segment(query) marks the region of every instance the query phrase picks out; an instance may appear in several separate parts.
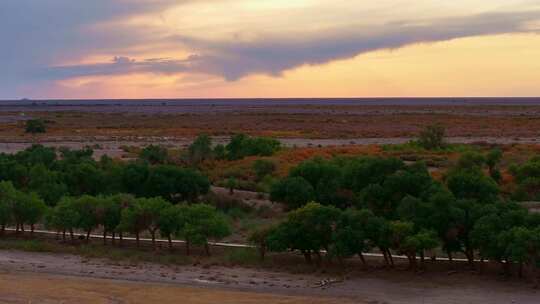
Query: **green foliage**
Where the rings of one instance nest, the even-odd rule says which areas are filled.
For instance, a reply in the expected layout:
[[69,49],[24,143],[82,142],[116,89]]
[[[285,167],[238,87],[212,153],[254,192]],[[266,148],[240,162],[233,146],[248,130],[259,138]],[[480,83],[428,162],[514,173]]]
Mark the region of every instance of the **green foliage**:
[[419,145],[428,150],[440,149],[445,147],[446,143],[445,142],[445,136],[446,132],[445,127],[439,124],[428,126],[420,132],[418,140]]
[[209,253],[208,243],[210,239],[219,240],[231,234],[231,229],[229,224],[223,214],[219,213],[214,207],[204,204],[196,204],[188,207],[185,222],[184,229],[180,230],[178,235],[184,238],[189,244],[204,245],[208,255]]
[[329,251],[333,241],[333,227],[337,222],[340,213],[339,209],[329,206],[323,206],[317,203],[309,203],[303,207],[289,213],[286,221],[282,223],[272,232],[268,238],[270,250],[279,251],[287,248],[301,251],[309,263],[312,253],[318,254],[322,250]]
[[71,197],[63,197],[54,208],[50,214],[48,215],[47,226],[51,228],[55,229],[59,231],[71,231],[74,229],[78,228],[79,223],[80,219],[80,213],[77,209],[76,204],[76,200]]
[[12,218],[12,205],[16,204],[17,198],[17,191],[11,182],[7,181],[2,181],[4,182],[0,182],[0,226],[4,227],[11,222]]
[[252,167],[255,173],[257,181],[258,180],[259,181],[263,179],[266,176],[274,173],[276,169],[276,165],[273,161],[262,159],[258,159],[253,163]]
[[250,137],[244,134],[237,134],[232,137],[229,143],[225,147],[227,158],[230,160],[234,160],[241,159],[248,156],[270,156],[272,155],[281,148],[281,143],[274,139],[262,137]]
[[458,169],[450,171],[446,179],[448,187],[458,199],[470,199],[482,202],[493,202],[497,197],[499,190],[497,184],[489,177],[485,175],[482,171],[477,168],[469,169]]
[[222,160],[226,159],[227,157],[227,152],[225,146],[221,144],[219,144],[214,147],[213,154],[215,158],[215,159]]
[[271,188],[270,197],[271,200],[274,201],[284,202],[288,209],[292,210],[301,207],[307,203],[315,199],[315,191],[312,186],[308,181],[301,177],[288,177],[273,184]]
[[25,126],[25,132],[28,133],[34,134],[41,133],[46,133],[46,123],[44,120],[40,119],[31,119],[26,121]]
[[190,163],[197,165],[204,161],[212,158],[213,156],[212,145],[212,141],[210,137],[206,134],[200,134],[195,140],[188,148],[188,155]]
[[153,165],[160,164],[165,164],[168,160],[168,151],[165,147],[158,145],[150,145],[141,150],[139,154],[139,158]]
[[540,200],[540,157],[536,157],[529,160],[523,164],[513,168],[512,173],[514,176],[518,187],[514,196],[521,200]]
[[210,187],[210,183],[207,177],[203,176],[200,172],[190,169],[181,168],[173,166],[162,165],[150,168],[148,175],[148,177],[142,186],[146,197],[155,197],[160,196],[174,203],[177,203],[183,201],[196,201],[199,196],[208,192]]

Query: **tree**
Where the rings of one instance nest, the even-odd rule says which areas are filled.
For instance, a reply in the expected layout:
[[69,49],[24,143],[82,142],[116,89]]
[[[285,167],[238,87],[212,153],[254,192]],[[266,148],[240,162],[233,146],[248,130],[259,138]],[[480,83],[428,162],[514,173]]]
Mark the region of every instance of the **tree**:
[[481,257],[491,259],[500,262],[504,267],[505,272],[509,274],[509,267],[511,260],[510,252],[506,249],[510,246],[511,238],[507,233],[513,228],[523,226],[526,222],[527,214],[527,210],[517,204],[508,202],[498,202],[498,203],[487,205],[482,208],[482,216],[477,220],[471,233],[472,241],[478,250]]
[[144,185],[148,178],[150,171],[148,164],[143,162],[131,162],[124,166],[120,174],[120,177],[123,189],[126,193],[130,193],[139,196],[145,196],[145,192]]
[[315,192],[313,186],[307,181],[302,177],[288,177],[277,182],[272,185],[270,195],[270,199],[273,201],[277,201],[285,203],[285,204],[289,210],[293,210],[301,207],[307,203],[315,199]]
[[162,237],[167,237],[170,249],[172,249],[172,235],[179,235],[184,230],[187,221],[188,211],[188,207],[184,205],[176,205],[170,206],[161,210],[158,223],[160,233]]
[[232,195],[234,194],[234,189],[238,187],[238,183],[237,179],[233,177],[229,177],[226,181],[226,186],[229,190],[229,194]]
[[147,198],[149,199],[141,198],[136,203],[140,205],[140,220],[145,223],[144,225],[146,226],[151,235],[153,248],[155,248],[156,244],[156,233],[160,226],[160,216],[164,210],[170,207],[171,205],[169,202],[159,197],[153,198]]
[[26,121],[25,126],[25,132],[28,133],[34,134],[41,133],[45,133],[46,131],[46,124],[44,120],[40,119],[31,119]]
[[210,187],[210,183],[207,177],[195,170],[163,165],[164,166],[157,166],[150,169],[148,177],[143,186],[145,190],[144,193],[146,197],[155,197],[160,196],[174,203],[185,201],[195,202],[200,195],[208,193]]
[[409,269],[415,271],[417,268],[416,255],[420,252],[423,262],[423,251],[437,247],[438,243],[436,233],[431,230],[421,230],[417,232],[414,226],[414,223],[402,221],[395,221],[390,224],[392,235],[392,247],[400,253],[406,255],[409,261]]
[[252,167],[255,173],[257,180],[259,181],[263,179],[266,176],[273,173],[276,169],[276,165],[273,161],[262,159],[258,159],[253,163]]
[[214,147],[213,154],[215,159],[219,160],[223,160],[227,158],[227,152],[225,146],[222,144],[218,144]]
[[486,165],[488,166],[489,174],[497,183],[499,183],[501,179],[501,175],[499,170],[498,167],[501,161],[503,154],[502,150],[498,148],[491,150],[486,156]]
[[84,195],[75,199],[74,204],[75,211],[79,214],[79,220],[77,226],[79,228],[86,232],[86,242],[88,243],[90,240],[90,235],[92,231],[98,227],[99,223],[98,211],[98,207],[102,204],[100,198],[88,195]]
[[250,234],[248,238],[248,242],[256,246],[260,257],[261,261],[264,261],[269,246],[268,241],[268,237],[273,233],[276,228],[275,226],[265,226],[254,229]]
[[64,172],[65,173],[64,180],[71,194],[76,196],[83,195],[96,195],[104,192],[106,186],[104,183],[104,174],[98,167],[96,163],[93,161],[84,161],[80,163],[68,166]]
[[[111,213],[103,220],[107,222],[108,230],[112,232],[113,242],[115,237],[115,232],[118,232],[120,241],[121,244],[123,240],[123,233],[126,231],[122,225],[122,214],[124,210],[134,205],[136,201],[136,199],[133,195],[129,194],[117,194],[109,198],[114,202],[110,208],[112,208],[107,212]],[[119,206],[120,210],[117,210],[115,206]],[[114,231],[109,229],[114,227]],[[121,212],[119,214],[115,212]]]
[[97,214],[99,221],[103,228],[103,243],[106,244],[107,242],[107,233],[112,233],[112,243],[114,244],[115,240],[115,236],[116,230],[120,223],[121,218],[122,206],[123,195],[117,195],[115,196],[101,197],[99,200],[99,204],[97,207]]
[[30,168],[29,175],[28,189],[36,192],[39,196],[43,198],[46,203],[50,206],[54,206],[58,202],[60,198],[68,194],[68,189],[65,183],[62,182],[60,174],[56,171],[50,170],[43,164],[37,164]]
[[195,140],[188,148],[188,152],[189,158],[190,163],[197,165],[204,161],[209,159],[213,157],[212,145],[212,141],[210,137],[206,134],[200,134]]
[[262,137],[250,137],[244,134],[238,134],[233,136],[230,141],[225,148],[227,152],[227,156],[229,160],[234,160],[241,159],[247,156],[270,156],[272,155],[281,148],[281,143],[274,139]]
[[445,140],[445,136],[446,132],[445,127],[439,124],[434,124],[436,125],[431,125],[426,127],[420,132],[418,140],[419,145],[425,149],[429,150],[440,149],[446,146]]
[[47,210],[47,207],[44,201],[35,193],[29,193],[19,192],[17,195],[16,203],[13,209],[13,215],[16,223],[20,226],[23,232],[24,223],[30,225],[32,235],[34,232],[35,224],[39,222],[44,216]]
[[540,200],[540,157],[537,156],[532,158],[523,164],[518,166],[513,166],[511,171],[515,179],[518,186],[514,197],[520,200]]
[[195,204],[188,207],[186,220],[184,228],[180,230],[178,236],[183,237],[186,242],[186,252],[189,256],[191,244],[204,246],[206,254],[210,256],[210,251],[208,243],[210,239],[218,240],[230,235],[231,231],[230,225],[222,214],[218,212],[215,208],[205,204]]
[[340,259],[355,255],[359,256],[364,266],[366,266],[366,261],[362,253],[369,250],[372,244],[370,241],[370,233],[368,223],[375,216],[372,212],[366,209],[358,210],[352,209],[348,209],[341,213],[336,223],[334,231],[333,240],[330,253]]
[[79,224],[80,218],[80,214],[76,205],[75,199],[71,197],[63,197],[55,207],[48,217],[47,225],[56,229],[57,230],[62,232],[62,238],[65,242],[65,237],[66,231],[69,231],[72,242],[74,238],[73,233],[73,229],[77,228]]
[[137,198],[133,204],[122,210],[121,220],[119,226],[124,231],[128,231],[135,234],[138,247],[140,243],[140,233],[146,229],[150,232],[152,239],[152,243],[155,249],[156,242],[155,241],[157,232],[159,228],[160,216],[163,211],[170,206],[170,203],[159,197],[152,198]]
[[269,236],[270,246],[274,250],[282,250],[286,249],[299,250],[304,256],[307,263],[311,263],[313,253],[318,257],[319,264],[322,260],[320,254],[322,249],[329,253],[333,238],[333,227],[336,223],[341,212],[333,206],[323,206],[320,204],[312,202],[299,209],[290,212],[287,216],[287,220],[280,224],[273,233]]
[[150,145],[141,150],[139,154],[139,158],[153,165],[158,164],[164,164],[167,162],[168,158],[168,152],[166,148],[162,146],[158,145]]
[[11,222],[12,218],[12,206],[16,203],[17,197],[17,191],[13,185],[10,181],[2,181],[0,184],[0,224],[1,228],[0,233],[3,234],[7,225]]
[[478,169],[452,169],[446,179],[448,187],[458,199],[472,199],[481,202],[491,202],[496,200],[499,191],[498,186],[490,177],[484,175],[482,171]]

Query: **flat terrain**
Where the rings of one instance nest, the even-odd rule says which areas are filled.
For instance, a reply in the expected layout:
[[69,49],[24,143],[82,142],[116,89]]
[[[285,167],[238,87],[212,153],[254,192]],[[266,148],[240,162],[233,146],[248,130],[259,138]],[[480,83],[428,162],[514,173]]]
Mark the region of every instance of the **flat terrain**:
[[[459,99],[363,100],[309,100],[231,100],[227,101],[211,100],[187,101],[93,101],[1,102],[0,107],[0,142],[10,142],[18,140],[93,141],[138,141],[151,140],[167,142],[191,138],[202,132],[217,136],[225,136],[239,132],[300,140],[300,146],[304,139],[339,139],[348,140],[377,139],[373,144],[385,139],[408,138],[415,136],[423,127],[437,122],[446,126],[449,137],[473,140],[496,138],[502,140],[536,139],[540,134],[540,99],[511,99],[463,100]],[[49,121],[49,133],[36,138],[23,134],[24,119],[39,117]]]
[[[328,277],[323,274],[293,274],[256,269],[238,268],[187,266],[169,266],[147,263],[128,264],[98,259],[88,259],[70,255],[35,253],[1,250],[0,255],[0,299],[8,303],[59,303],[61,298],[66,303],[149,303],[158,301],[162,303],[211,303],[314,303],[394,303],[407,304],[428,303],[433,304],[500,303],[535,304],[540,298],[538,291],[530,288],[527,283],[512,280],[502,281],[496,278],[465,273],[445,274],[428,272],[420,276],[404,271],[351,273],[339,278]],[[321,288],[320,281],[331,278],[340,282]]]

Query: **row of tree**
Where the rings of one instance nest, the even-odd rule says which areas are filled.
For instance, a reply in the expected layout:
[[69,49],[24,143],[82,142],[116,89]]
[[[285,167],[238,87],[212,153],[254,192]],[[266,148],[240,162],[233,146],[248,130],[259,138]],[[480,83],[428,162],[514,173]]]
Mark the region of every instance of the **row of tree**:
[[78,230],[86,233],[86,241],[90,241],[90,234],[97,229],[101,229],[103,234],[103,241],[106,245],[109,234],[114,245],[118,237],[121,243],[125,234],[134,235],[138,247],[140,240],[140,235],[145,232],[150,235],[154,247],[157,234],[168,239],[171,248],[173,237],[180,238],[186,241],[186,251],[189,255],[191,245],[202,245],[209,255],[208,241],[211,239],[218,240],[231,234],[230,226],[224,215],[211,206],[204,204],[180,204],[174,205],[161,197],[147,198],[139,198],[126,194],[120,194],[108,196],[93,196],[85,195],[78,197],[63,197],[55,207],[47,207],[37,194],[18,191],[10,182],[0,182],[0,223],[3,234],[7,225],[16,225],[16,233],[23,232],[25,225],[30,227],[32,234],[36,223],[43,223],[48,229],[53,229],[61,233],[65,242],[67,232],[74,241],[74,232]]
[[11,181],[17,188],[27,192],[34,192],[44,199],[48,205],[53,206],[64,196],[101,195],[120,193],[129,193],[139,197],[151,197],[160,196],[175,203],[183,201],[195,201],[200,195],[208,192],[210,185],[208,179],[197,170],[170,165],[153,165],[144,159],[128,162],[117,161],[104,156],[99,161],[93,160],[93,149],[87,148],[81,150],[57,149],[35,145],[25,150],[14,154],[0,154],[0,180]]

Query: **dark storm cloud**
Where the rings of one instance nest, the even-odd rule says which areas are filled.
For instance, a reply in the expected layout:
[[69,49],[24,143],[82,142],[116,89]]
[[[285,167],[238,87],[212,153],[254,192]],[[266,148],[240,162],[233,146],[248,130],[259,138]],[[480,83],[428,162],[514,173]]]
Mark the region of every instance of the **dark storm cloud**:
[[54,78],[66,78],[78,76],[101,75],[112,75],[139,72],[162,74],[171,74],[189,72],[215,74],[232,81],[251,74],[265,74],[277,76],[286,70],[303,65],[323,64],[334,60],[350,58],[360,54],[377,50],[398,48],[412,44],[437,42],[466,37],[507,33],[526,32],[525,23],[540,19],[540,10],[531,12],[518,12],[483,14],[464,17],[410,22],[394,22],[379,26],[367,27],[363,26],[342,28],[321,32],[290,36],[285,33],[281,36],[263,37],[254,41],[244,42],[235,40],[217,41],[200,40],[192,37],[175,36],[162,39],[179,43],[184,47],[194,50],[195,54],[184,60],[155,59],[138,62],[130,59],[117,57],[110,63],[90,65],[62,66],[52,67],[43,71],[42,76]]

